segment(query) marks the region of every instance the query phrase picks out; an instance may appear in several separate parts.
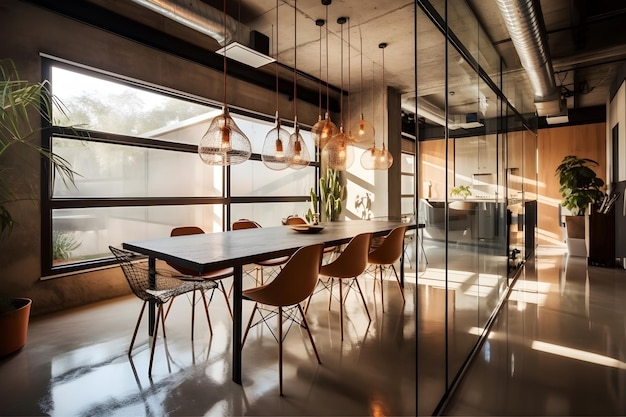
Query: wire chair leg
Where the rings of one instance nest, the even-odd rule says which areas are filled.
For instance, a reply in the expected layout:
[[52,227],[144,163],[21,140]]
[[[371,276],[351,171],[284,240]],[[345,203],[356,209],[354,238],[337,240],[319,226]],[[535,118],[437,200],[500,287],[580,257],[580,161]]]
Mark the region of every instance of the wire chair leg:
[[153,334],[152,338],[152,342],[150,358],[149,364],[148,375],[151,376],[156,343],[158,336],[159,318],[160,318],[164,329],[164,317],[163,308],[162,304],[159,304],[157,312],[157,317],[155,321],[155,325]]
[[148,301],[144,301],[137,321],[131,341],[128,352],[128,356],[131,356],[132,350],[138,331],[140,324],[142,320],[146,305]]

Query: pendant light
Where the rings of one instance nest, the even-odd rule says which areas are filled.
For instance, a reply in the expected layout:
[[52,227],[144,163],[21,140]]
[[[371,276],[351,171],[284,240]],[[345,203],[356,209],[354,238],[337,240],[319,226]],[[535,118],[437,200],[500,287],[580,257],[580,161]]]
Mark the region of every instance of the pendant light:
[[297,0],[294,0],[294,60],[293,83],[294,93],[293,97],[294,109],[294,131],[289,138],[289,140],[286,157],[287,156],[289,167],[298,170],[308,166],[311,160],[309,153],[303,138],[300,133],[297,117],[297,35]]
[[359,25],[360,43],[360,57],[361,61],[360,70],[360,116],[358,121],[354,123],[351,130],[352,130],[354,137],[356,143],[365,143],[374,139],[375,135],[375,129],[372,123],[364,119],[363,106],[363,55],[362,36],[360,32],[360,27]]
[[393,165],[393,156],[386,150],[384,137],[386,132],[385,127],[385,107],[386,100],[385,72],[385,67],[384,50],[388,44],[382,43],[378,45],[382,50],[382,57],[383,63],[382,76],[383,118],[383,143],[381,149],[376,148],[375,143],[375,138],[372,148],[370,148],[363,153],[361,157],[361,164],[365,169],[376,170],[387,170]]
[[[311,128],[311,133],[316,145],[319,149],[323,149],[328,142],[337,132],[337,127],[331,120],[329,114],[329,92],[328,79],[329,75],[328,66],[328,41],[329,37],[328,24],[326,24],[326,35],[325,39],[326,43],[326,108],[324,120],[320,120]],[[322,0],[322,3],[325,7],[326,22],[328,22],[328,7],[332,2],[332,0]],[[321,59],[321,53],[320,55],[320,61]]]
[[345,171],[352,165],[354,157],[354,151],[351,145],[351,140],[348,134],[344,133],[343,120],[343,35],[343,24],[347,22],[347,17],[341,17],[336,20],[341,26],[341,88],[340,111],[341,117],[339,133],[333,136],[322,150],[322,160],[326,162],[329,168],[340,171]]
[[[208,129],[200,141],[198,148],[198,152],[200,157],[205,164],[227,166],[242,163],[249,159],[251,155],[251,144],[249,140],[246,136],[239,128],[229,114],[227,103],[227,62],[226,51],[224,51],[223,60],[224,90],[223,109],[222,114],[214,118],[210,124]],[[226,0],[223,3],[224,13],[223,17],[224,29],[224,33],[226,33]]]
[[275,125],[265,136],[261,157],[264,164],[268,168],[276,171],[286,169],[289,165],[286,153],[286,148],[288,144],[290,135],[288,131],[281,127],[281,122],[279,116],[278,63],[278,5],[278,0],[276,2],[276,22],[275,47],[276,51],[275,71],[276,93],[276,102]]

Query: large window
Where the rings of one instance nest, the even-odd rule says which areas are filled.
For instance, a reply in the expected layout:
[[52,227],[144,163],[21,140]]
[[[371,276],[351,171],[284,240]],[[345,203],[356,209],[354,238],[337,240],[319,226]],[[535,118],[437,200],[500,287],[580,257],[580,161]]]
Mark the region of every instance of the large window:
[[[50,79],[54,96],[61,102],[65,111],[53,114],[56,127],[71,125],[72,129],[53,128],[51,138],[45,138],[53,152],[70,162],[76,174],[74,184],[66,184],[58,177],[50,176],[42,192],[43,211],[42,234],[50,239],[42,242],[42,275],[47,276],[108,264],[112,261],[108,245],[119,245],[123,242],[168,236],[173,227],[183,225],[198,225],[208,232],[227,230],[231,218],[250,217],[268,225],[280,224],[281,217],[306,211],[309,190],[316,182],[316,164],[301,170],[271,171],[264,166],[259,157],[265,135],[274,125],[270,119],[231,111],[231,115],[252,142],[253,156],[248,162],[227,168],[204,165],[197,154],[197,145],[213,117],[221,113],[220,105],[202,102],[180,94],[119,77],[51,60],[45,60],[46,78]],[[309,149],[313,149],[309,133],[301,130]],[[231,203],[240,208],[231,213]],[[253,215],[264,213],[263,220]]]

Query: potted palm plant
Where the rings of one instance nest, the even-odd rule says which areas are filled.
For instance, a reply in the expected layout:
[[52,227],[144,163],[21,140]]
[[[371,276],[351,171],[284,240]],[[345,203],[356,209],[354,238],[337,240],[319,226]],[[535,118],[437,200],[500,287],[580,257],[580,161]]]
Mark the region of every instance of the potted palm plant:
[[[15,223],[11,211],[11,203],[33,197],[24,194],[24,190],[28,190],[27,184],[20,183],[19,176],[10,175],[17,165],[11,160],[14,147],[22,147],[26,151],[36,152],[52,164],[57,174],[66,182],[74,183],[74,172],[68,162],[59,156],[41,147],[39,143],[41,128],[31,123],[31,118],[51,120],[53,107],[63,111],[62,105],[51,94],[48,81],[32,83],[21,78],[12,60],[0,60],[0,239],[8,239]],[[21,349],[25,344],[32,300],[0,293],[0,358]]]
[[562,197],[562,206],[568,210],[572,215],[565,218],[567,242],[570,255],[579,256],[586,256],[586,244],[576,246],[577,242],[572,239],[583,239],[583,244],[586,235],[585,230],[585,220],[584,215],[592,204],[600,202],[604,199],[605,193],[602,189],[606,183],[599,177],[591,167],[597,167],[598,163],[591,159],[569,155],[564,157],[555,172],[560,184],[559,192]]

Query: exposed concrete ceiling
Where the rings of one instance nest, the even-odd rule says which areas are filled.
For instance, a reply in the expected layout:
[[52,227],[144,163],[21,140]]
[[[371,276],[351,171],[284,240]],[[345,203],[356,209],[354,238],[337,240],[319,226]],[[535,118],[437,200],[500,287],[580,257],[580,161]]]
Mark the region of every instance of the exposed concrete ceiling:
[[[477,77],[464,57],[449,49],[450,75],[447,95],[443,75],[445,60],[444,43],[440,34],[420,10],[418,14],[418,55],[417,94],[415,90],[414,62],[415,2],[408,0],[364,0],[360,1],[334,0],[327,7],[319,0],[229,0],[227,4],[227,13],[247,28],[261,33],[270,38],[270,54],[286,67],[292,67],[297,56],[297,70],[310,75],[313,79],[301,78],[298,82],[313,90],[319,88],[318,77],[339,88],[342,84],[341,37],[344,41],[343,86],[356,94],[361,88],[361,71],[364,91],[380,91],[382,79],[382,53],[378,45],[385,41],[385,83],[397,89],[404,97],[404,107],[411,112],[416,102],[435,115],[421,118],[438,123],[447,96],[451,116],[482,112],[488,118],[495,109],[495,97]],[[620,66],[626,61],[626,5],[623,1],[607,0],[526,0],[541,9],[553,66],[555,82],[569,109],[604,105],[608,98],[610,84]],[[468,0],[464,1],[449,1],[448,14],[451,29],[488,74],[495,75],[499,68],[498,56],[502,57],[506,66],[503,88],[513,104],[523,113],[535,111],[532,89],[495,0]],[[217,41],[156,13],[135,3],[116,0],[88,0],[93,3],[142,23],[212,50],[221,48]],[[328,16],[328,24],[322,27],[322,67],[320,73],[320,27],[314,22]],[[223,0],[202,0],[208,6],[223,11]],[[433,8],[443,14],[444,0],[432,0]],[[328,31],[328,75],[326,75],[326,31]],[[290,79],[288,68],[283,67],[279,76]],[[339,17],[348,17],[348,23],[341,25],[336,22]],[[259,70],[274,73],[272,64]],[[463,124],[468,120],[457,119],[450,122]],[[278,48],[273,47],[277,30]],[[524,89],[531,94],[518,94]]]

